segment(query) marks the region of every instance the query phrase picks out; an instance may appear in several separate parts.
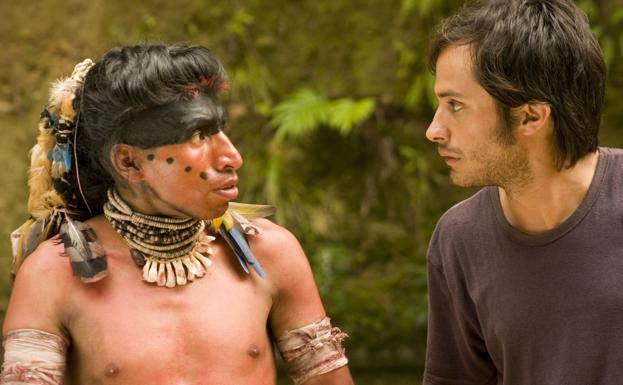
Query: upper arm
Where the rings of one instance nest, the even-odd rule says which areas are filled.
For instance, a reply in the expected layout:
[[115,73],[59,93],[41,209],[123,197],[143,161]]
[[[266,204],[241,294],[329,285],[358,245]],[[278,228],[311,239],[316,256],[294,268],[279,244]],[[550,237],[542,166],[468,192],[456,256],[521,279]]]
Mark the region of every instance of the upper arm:
[[[465,288],[460,289],[456,281],[448,277],[442,266],[438,266],[430,261],[440,261],[441,252],[437,246],[438,239],[434,236],[429,249],[428,274],[428,328],[426,350],[426,360],[423,384],[486,384],[496,379],[497,371],[490,358],[482,334],[473,304]],[[449,285],[449,278],[455,284]]]
[[68,259],[60,257],[64,248],[54,240],[48,240],[40,245],[24,262],[18,272],[12,290],[3,326],[3,332],[4,336],[8,331],[27,328],[44,331],[61,336],[65,336],[61,324],[61,316],[68,286],[72,281],[71,268]]
[[[299,242],[289,231],[266,220],[258,220],[253,223],[260,229],[260,235],[253,246],[266,268],[267,274],[274,287],[273,304],[270,315],[270,324],[276,339],[286,332],[321,320],[326,316],[309,262]],[[324,373],[307,378],[302,384],[307,385],[349,385],[353,383],[348,366],[342,366]]]
[[267,220],[257,220],[253,223],[260,229],[260,235],[251,240],[253,249],[264,266],[273,289],[273,304],[270,315],[270,323],[275,335],[278,336],[289,330],[320,320],[326,315],[314,279],[312,271],[306,256],[297,239],[286,229]]

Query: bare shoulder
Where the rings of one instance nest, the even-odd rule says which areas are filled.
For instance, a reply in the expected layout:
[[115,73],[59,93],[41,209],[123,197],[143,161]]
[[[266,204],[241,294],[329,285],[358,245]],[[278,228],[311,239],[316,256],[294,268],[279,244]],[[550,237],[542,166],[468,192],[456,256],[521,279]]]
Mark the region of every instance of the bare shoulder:
[[289,244],[298,245],[298,241],[294,235],[286,228],[264,218],[257,218],[252,221],[252,224],[259,230],[260,234],[257,237],[258,246],[261,242],[264,246],[278,246],[281,242],[285,242]]
[[287,229],[267,219],[260,218],[253,221],[253,225],[259,230],[259,235],[249,237],[250,244],[254,251],[261,260],[262,263],[267,265],[273,269],[283,270],[302,268],[308,268],[308,263],[307,258],[297,238]]
[[4,332],[20,328],[33,328],[59,334],[61,313],[73,280],[70,263],[67,258],[63,256],[64,248],[57,238],[53,238],[42,243],[32,254],[27,257],[19,269],[14,283],[3,327]]
[[53,277],[57,278],[66,277],[67,275],[71,276],[71,269],[69,261],[64,255],[64,248],[61,240],[56,236],[41,243],[32,254],[26,258],[17,273],[16,284],[24,280],[52,278]]

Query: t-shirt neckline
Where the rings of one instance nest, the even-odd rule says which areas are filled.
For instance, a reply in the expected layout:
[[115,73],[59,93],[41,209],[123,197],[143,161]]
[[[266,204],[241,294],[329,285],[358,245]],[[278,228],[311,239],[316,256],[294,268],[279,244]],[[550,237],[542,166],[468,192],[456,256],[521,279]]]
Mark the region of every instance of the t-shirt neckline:
[[498,188],[494,185],[487,188],[490,201],[491,201],[497,222],[501,225],[505,233],[515,242],[528,246],[543,246],[552,242],[560,238],[570,231],[581,222],[588,213],[596,200],[598,196],[609,160],[608,153],[605,149],[600,147],[598,160],[592,180],[586,195],[574,213],[554,229],[538,234],[528,234],[521,231],[511,225],[504,216],[500,200]]

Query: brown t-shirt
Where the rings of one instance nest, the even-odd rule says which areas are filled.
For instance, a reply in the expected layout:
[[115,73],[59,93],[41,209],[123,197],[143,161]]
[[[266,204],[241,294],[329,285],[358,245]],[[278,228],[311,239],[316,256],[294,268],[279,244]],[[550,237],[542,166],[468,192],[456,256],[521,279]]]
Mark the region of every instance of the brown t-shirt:
[[426,367],[424,377],[424,385],[454,384],[459,385],[576,385],[623,384],[623,150],[600,148],[600,155],[595,175],[585,198],[576,211],[557,228],[541,235],[527,235],[510,226],[502,214],[497,188],[487,187],[449,210],[440,220],[430,243],[428,255],[429,289],[429,318]]

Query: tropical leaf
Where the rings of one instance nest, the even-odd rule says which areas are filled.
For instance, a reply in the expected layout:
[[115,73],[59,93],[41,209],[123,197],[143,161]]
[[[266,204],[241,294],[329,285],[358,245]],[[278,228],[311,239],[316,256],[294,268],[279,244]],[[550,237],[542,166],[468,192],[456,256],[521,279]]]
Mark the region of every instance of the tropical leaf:
[[354,126],[366,120],[372,113],[375,107],[375,101],[371,98],[367,98],[356,101],[346,98],[337,100],[331,103],[329,110],[328,119],[327,123],[332,127],[338,129],[343,134],[348,134]]
[[307,133],[327,121],[327,118],[330,112],[330,104],[324,96],[309,89],[301,89],[276,106],[273,111],[273,118],[269,124],[277,128],[275,139],[280,140],[288,136],[297,137]]

